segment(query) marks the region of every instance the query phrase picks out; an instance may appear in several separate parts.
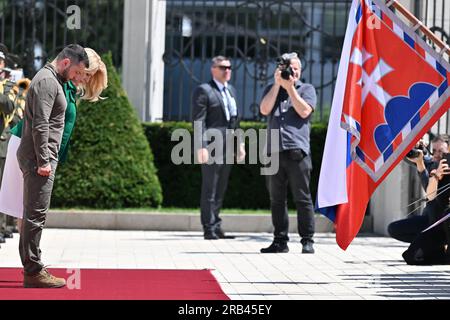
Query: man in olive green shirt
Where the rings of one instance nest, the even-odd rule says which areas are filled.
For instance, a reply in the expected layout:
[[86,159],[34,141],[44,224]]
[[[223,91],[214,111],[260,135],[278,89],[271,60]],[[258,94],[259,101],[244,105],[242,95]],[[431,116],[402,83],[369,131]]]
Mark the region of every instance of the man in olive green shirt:
[[40,240],[49,207],[59,152],[64,126],[64,120],[67,104],[62,84],[70,80],[78,80],[82,78],[84,71],[89,65],[88,57],[84,49],[78,45],[68,45],[58,56],[55,64],[48,64],[36,74],[32,81],[27,95],[21,142],[17,154],[18,162],[24,178],[24,217],[20,235],[19,251],[24,269],[24,287],[61,287],[65,286],[65,280],[57,278],[48,273],[41,261],[41,251],[39,247]]

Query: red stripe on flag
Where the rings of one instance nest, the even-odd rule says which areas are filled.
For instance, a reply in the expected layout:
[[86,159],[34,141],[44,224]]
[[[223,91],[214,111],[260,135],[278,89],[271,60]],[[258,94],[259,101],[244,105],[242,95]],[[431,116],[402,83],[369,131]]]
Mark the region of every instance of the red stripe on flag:
[[393,142],[393,151],[395,151],[402,142],[403,140],[402,134],[400,133],[395,139]]
[[366,159],[366,162],[365,162],[372,171],[375,171],[375,166],[373,161],[369,159]]
[[348,247],[361,228],[364,218],[367,205],[371,195],[375,188],[375,184],[373,181],[361,167],[353,161],[351,165],[347,169],[347,188],[348,202],[337,207],[335,226],[336,230],[336,242],[344,251]]
[[426,58],[426,54],[424,49],[416,42],[415,45],[415,49],[419,54],[419,55],[425,59]]
[[430,109],[430,104],[428,100],[420,110],[419,112],[421,120],[425,115]]
[[394,26],[393,28],[393,21],[385,14],[383,14],[383,20],[390,29],[393,30]]

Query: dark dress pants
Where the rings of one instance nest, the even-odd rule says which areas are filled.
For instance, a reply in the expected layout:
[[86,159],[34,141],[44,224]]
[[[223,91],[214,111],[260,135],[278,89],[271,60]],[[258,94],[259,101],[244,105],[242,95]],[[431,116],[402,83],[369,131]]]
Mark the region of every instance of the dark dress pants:
[[288,234],[289,228],[289,224],[287,202],[287,185],[289,184],[297,210],[297,215],[298,231],[303,243],[307,241],[313,241],[313,237],[315,228],[314,211],[309,188],[312,165],[310,156],[308,154],[299,160],[292,159],[289,151],[279,152],[279,169],[277,173],[269,177],[272,220],[274,227],[274,242],[285,243],[289,240]]
[[21,260],[24,267],[24,271],[28,274],[37,274],[44,266],[41,260],[40,242],[43,228],[45,224],[47,213],[49,209],[51,196],[57,164],[56,160],[51,162],[52,171],[50,177],[44,177],[37,174],[37,167],[21,168],[24,180],[24,217],[20,234],[19,249]]
[[397,240],[409,243],[412,243],[415,238],[421,234],[421,232],[444,216],[447,212],[446,207],[439,202],[435,200],[427,203],[423,210],[421,215],[408,216],[407,218],[399,220],[393,222],[388,225],[388,232],[391,237]]
[[424,215],[416,215],[418,216],[413,216],[390,223],[388,227],[388,232],[391,237],[397,240],[404,242],[410,243],[424,230],[429,226],[429,218]]
[[219,217],[219,213],[222,206],[231,170],[231,164],[220,164],[214,163],[212,164],[201,164],[202,176],[201,201],[201,222],[205,233],[212,233],[221,228],[221,218]]

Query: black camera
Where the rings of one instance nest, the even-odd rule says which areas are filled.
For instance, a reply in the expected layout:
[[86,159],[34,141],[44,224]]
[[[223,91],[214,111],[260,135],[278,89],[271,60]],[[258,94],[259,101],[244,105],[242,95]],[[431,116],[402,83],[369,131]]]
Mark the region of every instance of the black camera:
[[418,145],[420,146],[414,148],[407,153],[406,157],[413,159],[419,157],[420,153],[420,151],[422,151],[424,156],[428,154],[428,151],[426,147],[422,144]]
[[445,153],[442,155],[442,159],[444,159],[448,162],[446,162],[450,167],[450,153]]
[[291,65],[291,59],[285,55],[283,55],[277,59],[277,65],[281,72],[281,75],[282,79],[289,80],[290,78],[290,76],[294,76],[294,73],[290,65]]

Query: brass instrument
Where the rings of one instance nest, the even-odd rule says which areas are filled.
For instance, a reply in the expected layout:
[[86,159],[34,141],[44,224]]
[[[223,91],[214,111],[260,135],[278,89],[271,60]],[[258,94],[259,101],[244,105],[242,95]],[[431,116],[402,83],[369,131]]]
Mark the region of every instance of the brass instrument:
[[23,79],[18,80],[15,84],[12,89],[15,92],[16,96],[16,111],[21,120],[22,119],[24,114],[23,114],[25,107],[26,96],[28,92],[30,86],[31,80],[27,78],[23,78]]
[[12,115],[5,116],[5,123],[9,123],[12,119],[15,113],[17,114],[21,120],[23,118],[25,106],[26,96],[30,86],[31,80],[27,78],[24,78],[14,82],[8,79],[3,79],[5,80],[0,81],[0,93],[6,94],[10,100],[14,102],[15,106],[15,111]]
[[23,78],[14,83],[13,89],[16,95],[24,95],[26,98],[26,95],[28,91],[30,86],[31,80],[27,78]]

